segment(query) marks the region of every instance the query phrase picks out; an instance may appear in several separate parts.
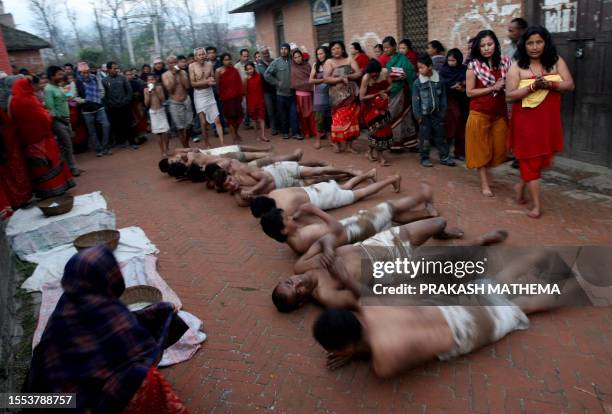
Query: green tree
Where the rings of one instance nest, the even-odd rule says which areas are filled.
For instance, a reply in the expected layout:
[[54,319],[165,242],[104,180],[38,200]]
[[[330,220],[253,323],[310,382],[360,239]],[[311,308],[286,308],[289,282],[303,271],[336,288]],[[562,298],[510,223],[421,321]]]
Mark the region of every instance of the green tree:
[[80,60],[85,61],[91,64],[95,64],[96,66],[102,64],[105,57],[103,51],[98,49],[89,48],[85,48],[80,51],[79,56]]

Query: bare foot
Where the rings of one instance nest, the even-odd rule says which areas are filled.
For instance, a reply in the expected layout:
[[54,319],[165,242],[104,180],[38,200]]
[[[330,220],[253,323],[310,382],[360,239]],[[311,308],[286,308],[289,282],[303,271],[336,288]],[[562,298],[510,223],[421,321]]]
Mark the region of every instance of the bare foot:
[[482,189],[482,194],[486,197],[494,197],[494,195],[491,190],[487,188],[488,189]]
[[430,216],[431,217],[438,217],[439,215],[439,213],[432,203],[427,202],[425,205],[425,208],[428,213]]
[[348,151],[353,154],[360,154],[360,152],[351,147],[348,147]]
[[386,160],[382,161],[381,161],[379,165],[382,167],[386,167],[391,166],[390,162]]
[[541,217],[541,212],[539,209],[535,208],[527,212],[527,215],[528,217],[537,219]]
[[399,175],[395,175],[395,180],[393,183],[394,191],[395,193],[399,193],[401,188],[401,176]]
[[527,202],[524,193],[525,187],[520,184],[516,184],[514,187],[516,195],[516,200],[517,204],[522,205],[526,204]]
[[434,239],[440,240],[461,239],[464,237],[464,233],[461,229],[457,228],[446,228],[439,233],[435,235],[434,234]]
[[263,142],[270,142],[270,138],[269,140],[268,138],[264,136],[265,137],[262,137],[258,138],[258,141]]
[[364,174],[368,176],[368,178],[372,179],[373,182],[376,182],[377,180],[377,171],[375,168],[373,169]]
[[338,144],[336,143],[333,144],[334,150],[333,148],[334,153],[340,153],[341,151],[341,150]]
[[509,234],[506,230],[497,229],[487,233],[479,237],[476,242],[477,245],[487,246],[503,242],[508,238]]
[[293,152],[293,155],[295,159],[295,161],[300,161],[303,155],[303,150],[299,148]]
[[428,182],[424,180],[420,182],[420,189],[423,196],[427,204],[429,204],[433,202],[433,191],[431,186]]

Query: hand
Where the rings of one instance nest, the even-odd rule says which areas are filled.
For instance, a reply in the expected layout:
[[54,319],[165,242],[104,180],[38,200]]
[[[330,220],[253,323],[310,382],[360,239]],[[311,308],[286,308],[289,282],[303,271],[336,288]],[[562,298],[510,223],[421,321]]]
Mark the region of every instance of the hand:
[[215,79],[211,77],[212,78],[208,78],[206,82],[208,86],[214,86],[216,83]]
[[242,198],[248,201],[252,199],[252,192],[249,190],[241,190],[240,193],[241,198]]
[[387,95],[386,91],[381,91],[377,94],[383,99],[388,99],[388,95]]
[[327,368],[331,370],[335,370],[350,363],[352,357],[343,355],[339,355],[333,352],[331,352],[327,354]]
[[348,77],[344,76],[341,79],[342,83],[345,83],[343,84],[348,85],[349,82]]

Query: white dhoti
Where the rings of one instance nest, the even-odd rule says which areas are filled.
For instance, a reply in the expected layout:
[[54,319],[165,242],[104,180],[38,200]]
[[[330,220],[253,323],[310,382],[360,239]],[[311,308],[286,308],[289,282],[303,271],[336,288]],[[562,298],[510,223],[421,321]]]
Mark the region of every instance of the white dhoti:
[[285,161],[281,162],[278,162],[264,167],[261,169],[272,176],[275,184],[276,189],[292,187],[302,187],[304,183],[301,177],[301,168],[298,162],[290,161]]
[[[496,306],[438,306],[451,331],[455,345],[452,350],[437,355],[440,360],[447,360],[457,356],[466,354],[487,343],[496,342],[514,330],[523,330],[529,328],[529,319],[521,309],[506,298],[498,295],[483,295],[483,299]],[[483,279],[471,283],[481,283]],[[492,283],[486,279],[484,283]],[[487,319],[486,323],[483,318]]]
[[303,187],[309,198],[311,203],[322,210],[327,210],[337,208],[351,204],[354,202],[354,194],[352,190],[346,190],[341,188],[336,181],[331,181],[318,183],[307,187]]
[[383,202],[371,209],[364,209],[360,210],[354,215],[339,221],[346,231],[347,241],[350,244],[365,240],[392,227],[393,207],[389,202]]
[[216,118],[219,116],[219,111],[214,95],[213,91],[211,87],[203,89],[194,89],[194,102],[197,115],[202,112],[205,114],[207,122],[210,124],[214,123]]
[[412,255],[412,248],[409,241],[400,239],[400,227],[392,227],[365,240],[354,245],[362,248],[367,258],[373,262],[378,261],[401,259],[411,259]]
[[168,132],[170,128],[169,129],[169,124],[167,118],[166,112],[164,108],[154,110],[156,109],[149,109],[150,120],[151,124],[151,132],[155,134],[159,134]]
[[223,155],[229,153],[236,153],[241,152],[240,147],[239,145],[228,145],[230,146],[225,146],[216,148],[208,149],[199,149],[199,152],[206,155],[214,156],[218,156]]

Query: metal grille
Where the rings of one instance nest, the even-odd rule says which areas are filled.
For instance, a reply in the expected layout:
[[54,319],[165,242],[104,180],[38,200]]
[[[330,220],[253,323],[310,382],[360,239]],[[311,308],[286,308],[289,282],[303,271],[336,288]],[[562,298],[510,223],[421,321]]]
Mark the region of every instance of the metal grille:
[[427,3],[427,0],[402,0],[403,27],[402,27],[404,36],[412,41],[414,50],[418,52],[424,52],[428,41]]
[[328,43],[331,41],[336,40],[344,41],[344,34],[342,18],[342,4],[341,0],[331,1],[332,23],[316,26],[317,38],[318,45],[317,46]]

